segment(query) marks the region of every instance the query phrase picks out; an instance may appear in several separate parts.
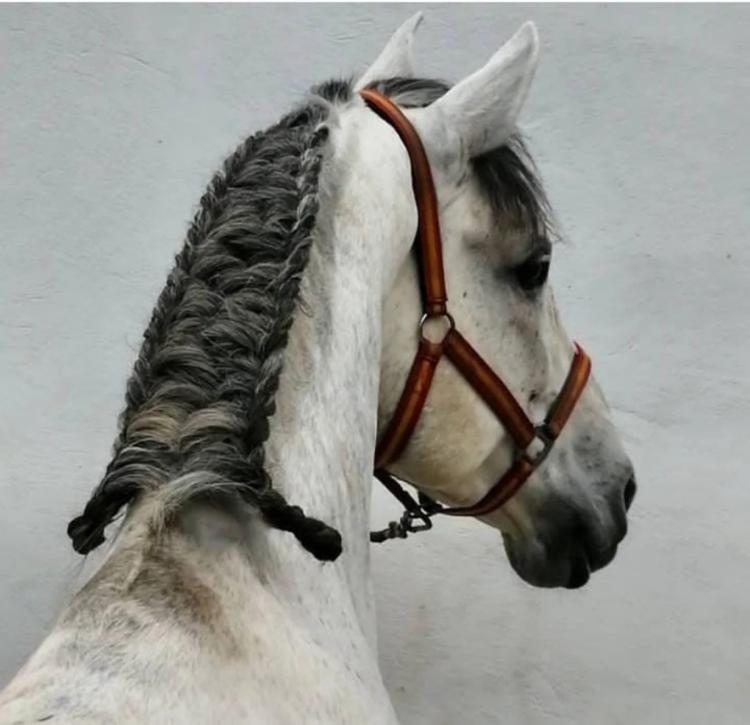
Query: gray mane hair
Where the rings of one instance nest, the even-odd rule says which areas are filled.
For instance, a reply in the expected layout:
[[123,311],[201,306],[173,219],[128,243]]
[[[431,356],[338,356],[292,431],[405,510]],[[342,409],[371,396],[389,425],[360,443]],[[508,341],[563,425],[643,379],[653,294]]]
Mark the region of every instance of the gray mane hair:
[[104,530],[122,508],[143,492],[169,487],[166,498],[174,503],[202,494],[238,495],[258,508],[271,526],[292,532],[319,560],[334,560],[341,551],[340,534],[325,524],[307,516],[273,489],[264,464],[264,448],[283,362],[283,355],[296,306],[301,277],[307,263],[318,206],[318,179],[329,129],[326,124],[332,99],[326,85],[314,90],[311,103],[283,118],[278,124],[243,141],[211,181],[154,310],[126,390],[126,400],[111,461],[81,515],[71,521],[67,530],[77,552],[86,554],[104,541]]
[[[162,491],[162,503],[173,511],[188,499],[200,496],[239,497],[257,508],[270,526],[293,533],[303,546],[320,560],[333,560],[342,552],[339,532],[290,504],[273,488],[265,465],[264,444],[268,439],[286,344],[297,305],[301,278],[308,260],[318,208],[319,176],[329,134],[327,122],[335,106],[353,100],[352,80],[334,80],[313,88],[310,103],[290,113],[274,126],[243,141],[211,181],[154,310],[126,390],[126,406],[119,419],[119,432],[108,467],[80,516],[72,520],[67,528],[75,550],[84,555],[104,542],[104,530],[123,508],[145,492]],[[497,209],[530,226],[535,236],[547,236],[551,229],[549,207],[519,135],[508,144],[472,160],[481,185]],[[448,91],[448,85],[434,80],[391,78],[371,85],[404,106],[426,106]]]

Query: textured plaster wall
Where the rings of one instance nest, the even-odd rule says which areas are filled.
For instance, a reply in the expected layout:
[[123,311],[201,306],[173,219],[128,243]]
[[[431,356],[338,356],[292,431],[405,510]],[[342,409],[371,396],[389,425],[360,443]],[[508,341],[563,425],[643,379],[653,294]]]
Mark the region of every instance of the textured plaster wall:
[[[455,80],[479,66],[528,16],[537,21],[543,41],[542,63],[523,119],[569,243],[557,249],[552,280],[570,331],[587,343],[642,482],[629,538],[614,564],[578,593],[528,588],[510,572],[496,535],[471,522],[441,522],[434,534],[374,551],[383,671],[404,724],[742,724],[750,721],[750,486],[748,480],[750,265],[750,9],[746,6],[443,6],[428,6],[416,53],[422,72]],[[107,459],[126,379],[145,321],[209,174],[243,135],[276,119],[313,81],[363,68],[413,6],[1,6],[0,11],[0,504],[0,683],[7,679],[36,644],[81,573],[64,533],[66,519],[77,512]],[[374,514],[382,522],[394,507],[377,491]]]

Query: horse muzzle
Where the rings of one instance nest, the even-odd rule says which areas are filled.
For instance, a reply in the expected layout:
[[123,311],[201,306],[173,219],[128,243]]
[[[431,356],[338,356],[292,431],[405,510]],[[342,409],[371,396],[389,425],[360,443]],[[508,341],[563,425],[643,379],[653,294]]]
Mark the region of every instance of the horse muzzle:
[[587,583],[592,573],[607,566],[615,557],[619,545],[628,533],[627,512],[633,501],[637,488],[634,476],[630,476],[618,495],[608,502],[606,514],[602,515],[595,511],[585,511],[559,501],[549,507],[549,517],[537,511],[532,517],[533,529],[521,535],[503,534],[506,552],[513,568],[524,581],[538,587],[562,587],[572,589],[581,587]]

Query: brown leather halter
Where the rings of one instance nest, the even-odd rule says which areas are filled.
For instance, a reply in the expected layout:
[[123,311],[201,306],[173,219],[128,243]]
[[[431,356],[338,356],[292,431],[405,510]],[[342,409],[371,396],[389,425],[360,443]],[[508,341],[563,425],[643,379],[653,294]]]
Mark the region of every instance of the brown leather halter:
[[[508,388],[460,333],[447,309],[447,298],[436,193],[428,160],[417,132],[396,104],[384,95],[370,89],[361,91],[361,95],[370,108],[393,127],[406,147],[411,163],[413,188],[418,210],[416,242],[424,314],[419,323],[419,346],[396,409],[375,451],[375,475],[406,509],[399,522],[391,522],[388,528],[371,534],[371,541],[379,542],[431,528],[431,517],[437,514],[452,516],[482,516],[491,513],[507,502],[545,459],[569,418],[589,378],[592,361],[578,344],[569,371],[561,390],[543,422],[537,426],[531,421]],[[386,469],[401,455],[414,432],[431,386],[436,368],[443,356],[448,359],[494,413],[514,441],[517,453],[515,462],[481,500],[469,506],[444,507],[420,492],[418,503]],[[443,319],[448,331],[439,343],[426,338],[424,324],[431,319]]]

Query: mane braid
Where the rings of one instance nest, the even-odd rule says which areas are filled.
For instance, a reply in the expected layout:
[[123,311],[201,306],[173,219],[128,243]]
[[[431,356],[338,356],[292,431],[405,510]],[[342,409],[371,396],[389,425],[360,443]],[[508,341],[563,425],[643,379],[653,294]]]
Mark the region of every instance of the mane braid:
[[269,525],[293,533],[304,547],[321,560],[334,560],[341,551],[340,533],[288,503],[272,488],[263,453],[289,333],[297,303],[301,277],[308,260],[318,206],[318,179],[329,128],[325,124],[330,104],[320,98],[283,118],[277,125],[244,141],[212,179],[154,310],[126,390],[126,401],[111,461],[81,515],[71,521],[67,530],[77,552],[85,554],[104,542],[104,530],[121,509],[143,493],[163,489],[164,506],[176,507],[186,499],[205,494],[237,495],[259,508]]

